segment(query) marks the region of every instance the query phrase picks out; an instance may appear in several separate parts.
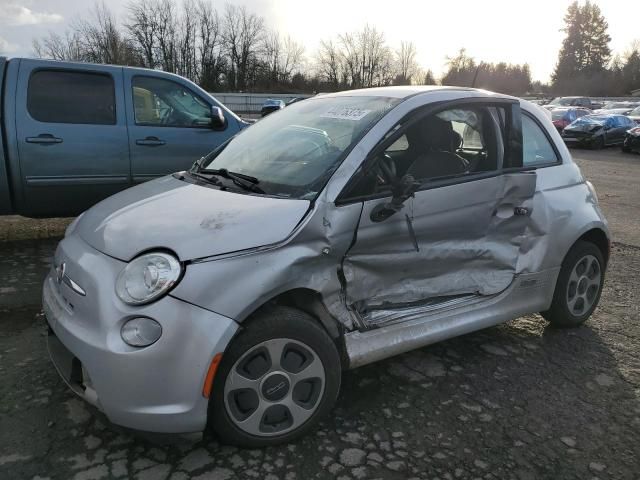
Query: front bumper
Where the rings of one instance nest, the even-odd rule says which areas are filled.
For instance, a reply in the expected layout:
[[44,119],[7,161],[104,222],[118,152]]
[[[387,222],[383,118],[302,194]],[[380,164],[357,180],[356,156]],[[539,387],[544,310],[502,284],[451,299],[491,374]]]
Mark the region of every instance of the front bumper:
[[592,136],[575,136],[567,135],[563,132],[562,138],[566,145],[571,146],[586,146],[590,147],[594,144],[596,137]]
[[[57,370],[73,391],[102,411],[111,422],[131,429],[165,433],[185,433],[202,431],[206,427],[208,400],[202,393],[206,374],[214,354],[223,352],[238,328],[233,320],[169,296],[145,306],[131,307],[118,300],[114,292],[115,278],[125,264],[93,249],[75,234],[62,240],[56,252],[54,263],[58,265],[65,261],[65,273],[87,293],[82,297],[64,281],[59,282],[54,268],[44,281],[43,306],[50,329],[48,344],[51,357]],[[150,347],[136,348],[123,343],[119,330],[127,320],[140,316],[150,317],[159,322],[163,328],[161,338]]]
[[640,151],[640,136],[634,136],[627,134],[625,137],[623,145],[626,148],[636,151]]

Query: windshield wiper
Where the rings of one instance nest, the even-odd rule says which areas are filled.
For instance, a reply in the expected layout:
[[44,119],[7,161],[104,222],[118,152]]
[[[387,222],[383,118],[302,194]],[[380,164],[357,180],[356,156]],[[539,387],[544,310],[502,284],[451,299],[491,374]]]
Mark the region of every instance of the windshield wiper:
[[209,176],[202,175],[192,169],[187,173],[192,176],[222,188],[226,188],[222,182],[216,178]]
[[261,188],[257,186],[260,180],[255,177],[235,172],[231,172],[224,168],[219,169],[200,169],[198,173],[203,174],[208,174],[217,175],[232,180],[234,184],[246,190],[262,194],[266,193]]

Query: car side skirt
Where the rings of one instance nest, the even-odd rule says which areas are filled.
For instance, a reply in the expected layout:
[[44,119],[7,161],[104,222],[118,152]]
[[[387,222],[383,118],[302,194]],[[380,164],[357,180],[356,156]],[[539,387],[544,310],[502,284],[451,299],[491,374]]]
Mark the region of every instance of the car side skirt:
[[533,273],[518,275],[510,286],[500,294],[489,297],[480,306],[475,300],[452,309],[446,308],[439,312],[428,311],[422,316],[417,316],[410,320],[370,330],[349,332],[344,337],[345,349],[349,362],[349,368],[355,368],[447,339],[499,324],[526,314],[535,313],[549,309],[560,267]]

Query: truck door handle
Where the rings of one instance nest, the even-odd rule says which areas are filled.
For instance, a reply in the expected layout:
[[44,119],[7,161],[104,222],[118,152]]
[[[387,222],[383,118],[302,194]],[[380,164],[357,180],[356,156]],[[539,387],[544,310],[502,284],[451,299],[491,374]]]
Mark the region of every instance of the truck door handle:
[[519,216],[527,216],[529,213],[529,209],[525,207],[515,207],[514,210],[514,215]]
[[139,139],[135,141],[136,145],[145,146],[161,146],[166,144],[166,142],[154,136],[150,136],[143,139]]
[[64,139],[56,137],[51,134],[41,134],[36,137],[28,137],[25,139],[27,143],[46,144],[55,144],[62,143]]

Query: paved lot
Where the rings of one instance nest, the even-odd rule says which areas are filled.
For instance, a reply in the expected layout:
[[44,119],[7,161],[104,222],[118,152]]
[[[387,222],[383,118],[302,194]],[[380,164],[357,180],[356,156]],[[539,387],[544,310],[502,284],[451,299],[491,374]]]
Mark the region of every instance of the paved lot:
[[118,430],[66,390],[47,358],[44,342],[45,331],[38,304],[40,283],[56,240],[38,240],[0,243],[0,406],[0,479],[67,478],[211,479],[414,478],[583,479],[637,479],[640,474],[640,328],[638,281],[640,266],[640,158],[609,150],[602,152],[577,151],[573,153],[588,178],[595,183],[602,205],[611,223],[616,243],[600,307],[585,327],[571,331],[553,330],[539,316],[531,316],[426,348],[344,374],[342,393],[334,412],[318,432],[294,444],[263,450],[242,450],[220,446],[211,435],[196,443],[183,441],[166,446]]

